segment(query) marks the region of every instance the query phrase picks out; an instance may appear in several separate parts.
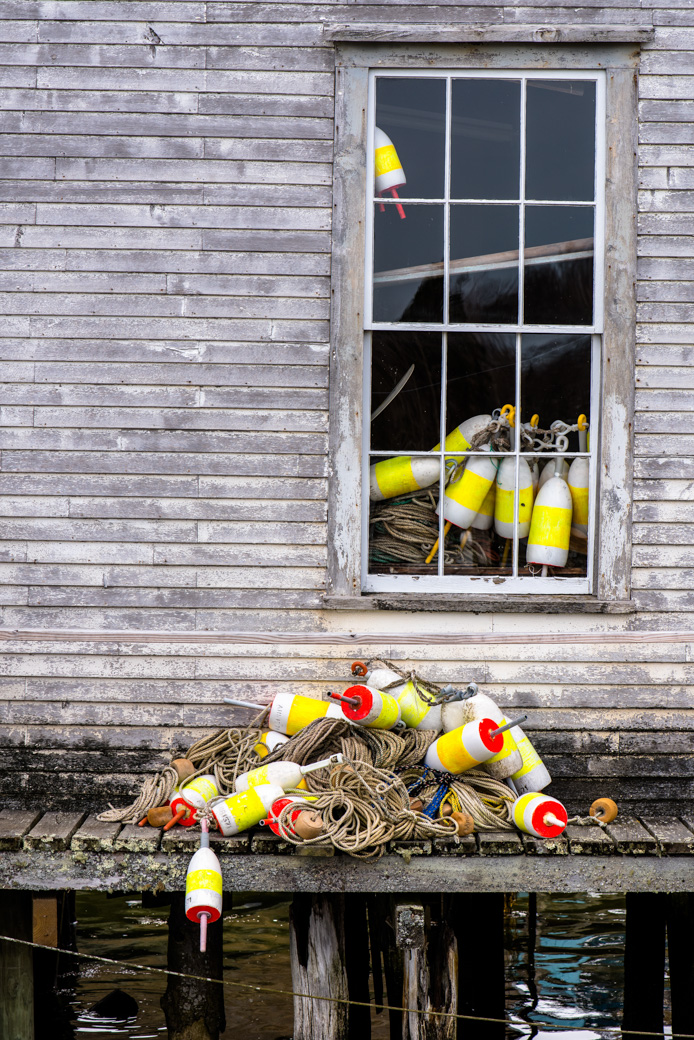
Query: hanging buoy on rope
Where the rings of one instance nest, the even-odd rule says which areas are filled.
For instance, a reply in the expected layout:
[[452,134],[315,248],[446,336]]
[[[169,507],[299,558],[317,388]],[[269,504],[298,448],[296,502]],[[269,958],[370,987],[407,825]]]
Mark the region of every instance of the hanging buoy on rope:
[[223,883],[220,862],[209,846],[208,820],[203,820],[200,847],[193,856],[189,864],[186,878],[185,899],[185,914],[188,919],[200,925],[200,952],[206,952],[207,924],[216,922],[220,918],[222,910],[222,889]]
[[442,727],[441,722],[441,706],[437,704],[429,704],[420,696],[413,681],[404,679],[398,673],[386,667],[380,667],[369,670],[364,662],[356,661],[352,664],[352,673],[363,678],[370,687],[381,690],[390,687],[387,691],[399,704],[402,720],[408,728],[440,731]]
[[[516,456],[503,459],[499,468],[496,483],[496,492],[494,512],[494,525],[496,533],[501,537],[509,540],[513,538],[516,503],[515,485],[516,477]],[[518,459],[518,481],[519,485],[518,506],[518,539],[526,538],[530,529],[533,503],[533,483],[530,468],[525,459]]]
[[493,719],[483,719],[480,721],[470,722],[438,738],[429,748],[423,763],[430,768],[456,774],[462,773],[483,763],[503,749],[503,731],[516,723],[507,723],[505,727],[499,727]]
[[513,803],[512,810],[513,821],[517,828],[525,833],[541,838],[553,838],[562,833],[568,823],[568,814],[562,803],[551,797],[535,792],[529,792],[521,796]]
[[572,462],[568,472],[567,481],[571,495],[573,511],[572,516],[572,527],[579,533],[585,537],[588,531],[589,507],[589,459],[580,457]]
[[176,824],[186,827],[194,826],[196,822],[194,814],[197,810],[202,808],[211,798],[216,797],[219,793],[214,775],[206,774],[197,777],[188,783],[181,785],[171,800],[170,805],[173,816],[164,826],[163,830],[168,830]]
[[[480,414],[467,419],[446,436],[444,443],[444,449],[446,453],[457,452],[465,453],[470,450],[472,440],[485,429],[492,421],[492,416],[488,414]],[[441,447],[440,442],[431,450],[438,451]],[[457,461],[464,461],[464,454],[455,459]]]
[[254,750],[259,757],[263,758],[280,746],[288,741],[289,737],[283,734],[269,730],[261,732],[258,742],[254,747]]
[[334,765],[341,764],[344,760],[342,753],[337,753],[320,761],[303,766],[290,761],[281,761],[268,764],[238,775],[235,782],[235,792],[240,793],[261,785],[278,785],[284,790],[290,790],[299,786],[302,782],[305,774]]
[[494,522],[495,505],[496,497],[496,482],[493,482],[488,491],[477,514],[471,523],[469,528],[480,530],[489,530],[492,526]]
[[370,466],[369,485],[370,501],[377,502],[400,496],[431,486],[440,478],[440,462],[438,457],[427,457],[399,456],[378,462]]
[[[468,688],[473,687],[475,691],[471,696],[465,696],[460,699],[446,702],[442,705],[442,724],[445,731],[449,732],[473,721],[480,721],[485,718],[493,719],[497,726],[504,726],[507,722],[503,712],[492,698],[478,691],[477,685],[473,683]],[[497,780],[505,780],[522,767],[522,758],[510,728],[503,731],[503,746],[499,752],[483,763],[483,768]],[[444,687],[444,693],[449,689]]]
[[[459,468],[445,488],[443,498],[443,515],[445,520],[462,529],[469,528],[479,511],[496,478],[497,472],[497,460],[485,455],[469,457],[464,469]],[[441,509],[441,500],[436,507],[437,516]]]
[[547,566],[562,568],[566,565],[569,548],[572,513],[572,502],[571,493],[565,480],[559,477],[552,477],[539,491],[533,510],[526,551],[526,560],[528,564],[542,565],[545,576]]
[[522,759],[522,767],[510,777],[518,796],[541,791],[551,783],[551,776],[532,743],[520,726],[515,726],[511,731]]
[[222,801],[215,802],[209,809],[220,831],[226,836],[233,836],[256,825],[267,816],[274,802],[286,794],[279,784],[263,784],[230,796]]
[[[268,722],[271,730],[282,735],[292,736],[316,719],[328,717],[342,719],[342,712],[337,705],[314,698],[284,693],[276,694],[270,706]],[[224,702],[261,711],[268,706],[231,698],[224,698]]]
[[[406,177],[396,150],[390,138],[380,128],[375,127],[374,135],[375,157],[375,193],[380,196],[387,190],[397,201],[398,197],[396,189],[406,184]],[[398,201],[396,208],[401,219],[405,219],[405,213],[402,206]],[[381,203],[381,212],[386,209]]]
[[342,693],[330,692],[329,696],[340,702],[345,718],[349,721],[368,728],[390,730],[398,726],[401,721],[401,710],[396,697],[365,685],[355,685],[350,687]]

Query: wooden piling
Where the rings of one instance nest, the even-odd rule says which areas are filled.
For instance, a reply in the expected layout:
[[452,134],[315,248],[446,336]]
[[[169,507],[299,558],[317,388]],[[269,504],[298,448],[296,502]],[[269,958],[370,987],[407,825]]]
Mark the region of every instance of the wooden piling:
[[51,1040],[72,1040],[74,1032],[71,1022],[71,1001],[77,981],[77,961],[68,954],[59,953],[53,949],[76,950],[75,918],[75,891],[34,894],[33,899],[33,941],[46,948],[33,950],[34,998],[35,1037],[51,1036]]
[[395,943],[403,951],[403,983],[402,1006],[408,1009],[403,1016],[402,1040],[456,1040],[457,1019],[448,1016],[456,1013],[457,1007],[457,944],[453,931],[445,917],[442,898],[438,897],[424,903],[400,904],[395,911]]
[[624,967],[624,1002],[622,1028],[633,1032],[628,1040],[647,1040],[637,1030],[643,1030],[645,1034],[663,1034],[664,973],[665,969],[665,928],[667,904],[667,896],[660,893],[626,893],[626,925]]
[[[161,1000],[167,1024],[169,1040],[218,1040],[226,1025],[224,1006],[224,987],[219,983],[169,976],[166,990]],[[190,975],[223,980],[222,920],[208,926],[206,953],[199,950],[200,939],[199,926],[186,918],[184,908],[185,895],[181,891],[173,894],[170,909],[167,963],[170,970]]]
[[672,1020],[672,1034],[673,1040],[679,1035],[694,1035],[694,1003],[691,998],[694,991],[694,946],[692,942],[694,931],[694,893],[678,893],[667,896],[667,941],[671,996]]
[[462,1023],[461,1035],[474,1035],[475,1040],[504,1040],[505,1033],[504,908],[504,893],[467,893],[446,897],[446,914],[457,940],[458,948],[458,1010],[460,1014],[500,1020],[493,1022],[483,1021]]
[[320,895],[296,894],[293,900],[290,912],[290,948],[294,1005],[294,1040],[346,1040],[348,1033],[348,986],[344,955],[345,945],[344,897],[339,895]]
[[[0,1036],[5,1040],[34,1040],[33,979],[33,952],[31,947],[0,940]],[[0,918],[2,935],[32,942],[32,904],[30,892],[0,891]]]
[[370,1001],[370,990],[369,986],[370,966],[369,935],[367,920],[366,896],[358,894],[349,894],[344,896],[345,948],[345,965],[347,978],[349,999],[358,1003],[348,1006],[348,1040],[370,1040],[371,1032],[371,1009],[367,1006]]

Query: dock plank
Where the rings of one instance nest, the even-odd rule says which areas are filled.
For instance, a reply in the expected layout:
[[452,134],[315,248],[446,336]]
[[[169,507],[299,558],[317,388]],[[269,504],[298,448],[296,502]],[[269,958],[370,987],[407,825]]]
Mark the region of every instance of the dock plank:
[[46,812],[38,822],[26,835],[23,840],[24,849],[49,849],[53,851],[63,851],[69,848],[71,839],[85,818],[86,814],[78,813]]
[[73,835],[70,848],[74,851],[111,851],[113,847],[113,842],[123,826],[120,822],[101,821],[95,815],[90,815]]
[[131,824],[123,827],[114,840],[112,847],[114,852],[129,852],[150,853],[158,851],[161,840],[161,832],[160,828],[141,827],[137,824]]
[[550,855],[561,855],[565,856],[569,854],[569,843],[567,838],[563,834],[549,839],[537,838],[531,835],[523,834],[522,839],[524,850],[527,855],[549,856]]
[[569,842],[569,850],[571,855],[613,855],[616,851],[616,843],[597,825],[583,825],[573,824],[568,826],[564,832]]
[[680,820],[675,816],[669,817],[650,818],[642,817],[641,822],[646,829],[651,833],[658,842],[662,852],[668,855],[684,855],[694,853],[694,833]]
[[4,810],[0,815],[0,851],[16,851],[22,847],[22,839],[35,824],[41,816],[41,810]]
[[294,848],[291,842],[289,842],[265,828],[263,828],[252,835],[250,843],[250,849],[252,853],[260,855],[284,855],[291,854]]
[[463,836],[451,835],[450,837],[436,838],[432,842],[434,854],[444,856],[462,856],[477,855],[478,849],[477,841],[474,833],[469,835]]
[[[177,826],[171,830],[162,834],[161,848],[163,852],[171,854],[182,852],[193,854],[200,845],[200,830],[196,828],[182,828]],[[228,855],[248,852],[250,844],[250,838],[248,834],[242,834],[227,838],[217,833],[210,833],[210,845],[217,855]]]
[[639,855],[658,855],[660,851],[657,840],[640,822],[636,817],[620,817],[607,826],[606,831],[610,838],[616,843],[617,851],[622,854]]
[[485,856],[518,855],[523,853],[523,845],[519,835],[515,832],[499,830],[500,831],[484,831],[478,832],[480,855]]

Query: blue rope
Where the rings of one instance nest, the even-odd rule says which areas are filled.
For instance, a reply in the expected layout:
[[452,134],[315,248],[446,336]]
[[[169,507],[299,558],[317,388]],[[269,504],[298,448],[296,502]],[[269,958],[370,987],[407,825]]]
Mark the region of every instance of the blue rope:
[[435,782],[439,787],[423,811],[424,815],[432,819],[436,818],[440,807],[449,790],[451,784],[457,778],[455,775],[427,767],[420,778],[407,787],[408,793],[411,797],[415,796],[425,787]]

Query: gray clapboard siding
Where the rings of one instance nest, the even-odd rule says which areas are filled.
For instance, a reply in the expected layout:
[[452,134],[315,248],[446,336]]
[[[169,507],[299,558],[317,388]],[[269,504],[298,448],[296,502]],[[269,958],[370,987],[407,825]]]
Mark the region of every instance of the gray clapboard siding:
[[[35,361],[26,363],[26,379],[31,379],[30,369],[37,384],[69,383],[76,385],[83,382],[103,386],[124,382],[124,376],[129,383],[173,386],[178,384],[202,386],[221,387],[228,384],[234,387],[285,387],[322,388],[327,385],[327,370],[324,364],[286,366],[274,364],[262,365],[208,364],[204,361],[192,364],[186,362],[152,361],[145,364],[130,363],[124,371],[120,365],[97,362],[84,362],[80,363]],[[23,362],[12,362],[17,366],[21,366]]]
[[[327,426],[327,416],[323,411],[287,410],[265,411],[261,416],[254,410],[209,409],[171,410],[161,410],[154,416],[146,409],[80,408],[67,408],[53,409],[19,409],[31,413],[23,424],[55,429],[60,427],[138,429],[196,430],[275,431],[324,432]],[[17,420],[25,417],[0,412],[0,421],[6,420],[5,425],[21,425]]]
[[[28,510],[34,515],[68,515],[79,518],[121,517],[126,518],[172,518],[244,522],[256,521],[260,515],[266,523],[273,521],[297,521],[324,522],[326,517],[326,504],[320,501],[260,499],[234,501],[220,498],[172,499],[157,500],[131,498],[85,497],[34,499],[38,503],[35,511],[25,499],[6,497],[0,500],[1,515],[24,515]],[[312,489],[307,482],[298,487],[300,481],[291,481],[292,489],[297,493],[311,494]],[[258,494],[264,490],[268,493],[273,490],[266,487],[257,487]]]
[[331,171],[324,158],[310,157],[317,142],[312,142],[311,152],[302,161],[292,162],[262,160],[254,161],[179,159],[129,159],[73,158],[59,157],[54,160],[36,158],[0,160],[0,172],[6,172],[9,177],[21,176],[24,167],[34,174],[34,179],[52,178],[54,170],[57,180],[98,180],[107,181],[120,180],[166,182],[225,182],[235,184],[241,181],[260,184],[310,184],[325,185],[330,183]]

